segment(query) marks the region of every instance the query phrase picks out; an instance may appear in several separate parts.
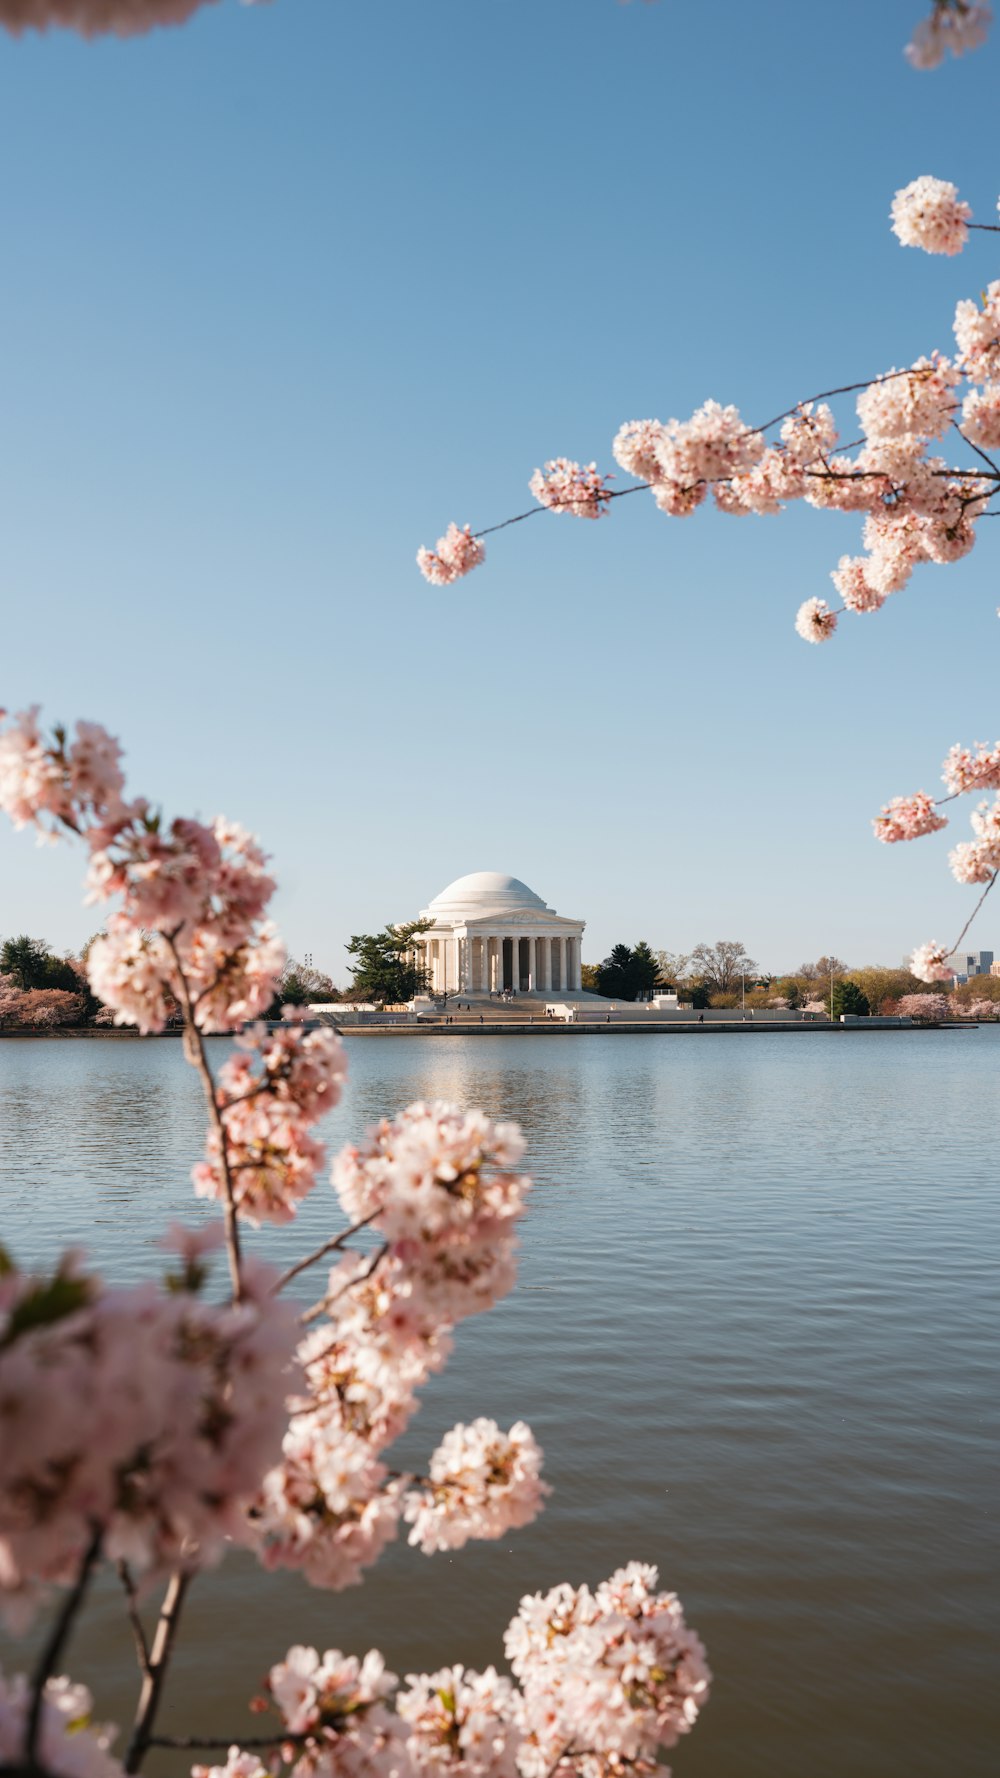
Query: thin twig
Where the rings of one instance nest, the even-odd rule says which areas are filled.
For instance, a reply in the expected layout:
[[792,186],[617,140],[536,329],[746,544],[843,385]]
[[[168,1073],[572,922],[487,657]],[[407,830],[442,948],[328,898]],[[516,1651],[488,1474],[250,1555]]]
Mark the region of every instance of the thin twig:
[[957,421],[952,422],[959,435],[968,446],[987,463],[996,478],[1000,480],[1000,470],[992,458],[963,432]]
[[326,1296],[303,1313],[299,1318],[302,1323],[306,1325],[328,1309],[350,1290],[365,1282],[372,1276],[378,1265],[390,1249],[387,1243],[375,1249],[365,1267],[336,1291]]
[[370,1224],[379,1212],[375,1211],[336,1237],[325,1242],[311,1253],[288,1269],[271,1288],[270,1294],[277,1295],[296,1277],[330,1253],[342,1249],[348,1240]]
[[948,955],[952,955],[957,952],[958,948],[980,910],[985,900],[995,883],[1000,872],[994,872],[978,901],[973,911],[959,935]]
[[279,1728],[272,1737],[247,1737],[237,1733],[227,1737],[209,1736],[149,1736],[148,1746],[180,1750],[226,1750],[235,1745],[244,1750],[270,1749],[284,1744],[303,1745],[317,1738],[316,1731],[289,1733]]
[[144,1629],[138,1609],[137,1594],[128,1565],[123,1559],[116,1563],[117,1572],[126,1595],[127,1605],[127,1613],[134,1640],[138,1664],[145,1679],[151,1677],[149,1650]]
[[172,1575],[164,1598],[149,1656],[149,1670],[144,1678],[131,1737],[124,1763],[124,1771],[128,1774],[138,1773],[151,1742],[151,1731],[157,1712],[182,1608],[191,1577],[182,1570],[176,1570]]
[[229,1159],[225,1124],[218,1102],[215,1084],[206,1056],[203,1035],[195,1021],[190,988],[183,970],[174,935],[164,935],[175,962],[179,978],[185,1022],[185,1052],[201,1079],[210,1117],[216,1131],[219,1149],[219,1165],[222,1172],[225,1195],[224,1202],[226,1237],[234,1302],[242,1301],[240,1238],[235,1197]]
[[104,1527],[96,1527],[82,1557],[75,1582],[63,1601],[40,1653],[31,1680],[31,1700],[25,1725],[23,1763],[27,1770],[37,1769],[37,1752],[45,1690],[63,1651],[82,1603],[99,1556]]

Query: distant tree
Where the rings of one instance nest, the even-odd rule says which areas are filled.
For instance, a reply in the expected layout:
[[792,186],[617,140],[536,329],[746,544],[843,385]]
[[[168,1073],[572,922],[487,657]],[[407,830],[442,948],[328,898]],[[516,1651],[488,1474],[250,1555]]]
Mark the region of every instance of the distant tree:
[[581,964],[581,985],[584,990],[594,992],[600,992],[599,985],[599,979],[600,965]]
[[15,984],[22,992],[45,986],[47,969],[52,955],[44,941],[23,934],[5,940],[0,948],[0,972],[12,978]]
[[954,991],[954,999],[960,1004],[970,1005],[977,1001],[1000,1001],[1000,977],[978,975],[971,978],[965,983],[958,986]]
[[332,1002],[340,998],[329,976],[291,958],[287,962],[266,1017],[270,1019],[281,1018],[281,1008],[286,1005],[299,1006]]
[[804,982],[813,982],[825,980],[829,984],[831,973],[835,979],[844,975],[847,971],[847,965],[840,959],[834,956],[823,955],[813,963],[803,963],[797,973]]
[[[873,1013],[880,1013],[887,1002],[894,1002],[906,995],[922,991],[921,983],[909,970],[884,966],[868,965],[850,970],[846,979],[856,984],[868,1000]],[[923,991],[932,991],[927,987]]]
[[83,994],[59,989],[35,989],[23,990],[14,985],[13,976],[0,976],[0,1026],[19,1029],[47,1029],[65,1026],[74,1026],[83,1023],[86,1003]]
[[835,979],[832,998],[832,1016],[838,1019],[842,1014],[868,1016],[871,1011],[869,1000],[858,985],[849,979]]
[[789,1009],[798,1009],[803,1003],[804,995],[797,979],[791,977],[781,979],[776,985],[777,995],[783,999]]
[[716,941],[715,945],[699,944],[691,955],[691,961],[703,985],[710,995],[729,993],[740,986],[741,976],[754,976],[757,966],[740,941]]
[[691,953],[675,953],[660,948],[655,954],[660,977],[665,985],[679,987],[687,980],[691,962]]
[[598,992],[608,997],[633,1001],[655,989],[660,984],[661,978],[658,960],[646,941],[640,940],[634,948],[624,944],[617,944],[610,954],[597,969]]
[[352,992],[356,997],[385,1005],[405,1003],[427,988],[427,971],[416,962],[413,944],[414,937],[430,929],[433,921],[415,921],[396,925],[389,924],[380,932],[369,935],[354,935],[346,947],[348,954],[358,960],[352,965]]
[[902,1016],[927,1021],[937,1021],[948,1017],[950,1008],[950,997],[936,992],[904,996],[898,1003],[897,1012]]
[[612,948],[611,952],[597,968],[598,992],[609,998],[635,999],[635,994],[631,990],[630,968],[632,957],[631,946],[620,942]]

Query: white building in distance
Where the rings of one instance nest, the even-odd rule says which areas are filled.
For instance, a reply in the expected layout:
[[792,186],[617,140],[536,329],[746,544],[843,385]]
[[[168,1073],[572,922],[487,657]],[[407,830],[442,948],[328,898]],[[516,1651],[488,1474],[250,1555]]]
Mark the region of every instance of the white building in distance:
[[431,930],[414,940],[434,993],[487,994],[513,989],[520,994],[580,993],[581,987],[581,945],[585,922],[558,915],[518,878],[495,872],[479,872],[461,877],[444,889],[418,917],[434,922]]

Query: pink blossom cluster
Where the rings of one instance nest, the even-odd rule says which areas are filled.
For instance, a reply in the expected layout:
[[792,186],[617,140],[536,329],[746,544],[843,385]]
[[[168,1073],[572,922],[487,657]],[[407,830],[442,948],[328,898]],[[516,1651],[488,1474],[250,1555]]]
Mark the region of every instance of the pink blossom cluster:
[[293,1311],[271,1294],[272,1274],[261,1266],[245,1266],[243,1300],[219,1307],[203,1299],[204,1253],[218,1235],[215,1227],[206,1236],[179,1231],[171,1238],[183,1261],[166,1290],[151,1283],[127,1290],[109,1289],[68,1256],[53,1277],[32,1277],[12,1267],[0,1275],[0,1603],[14,1619],[29,1617],[41,1583],[69,1583],[98,1529],[104,1554],[159,1573],[178,1563],[193,1569],[218,1559],[225,1538],[243,1534],[245,1506],[281,1448],[298,1331]]
[[[61,1676],[48,1680],[43,1696],[37,1752],[38,1769],[57,1778],[122,1778],[122,1765],[108,1752],[117,1732],[113,1725],[92,1722],[93,1701],[88,1688]],[[24,1743],[31,1693],[26,1677],[20,1674],[7,1678],[0,1668],[0,1767],[22,1768]]]
[[965,884],[987,884],[1000,868],[1000,799],[991,806],[984,801],[970,816],[971,824],[977,836],[976,840],[959,843],[949,855],[949,863],[956,880]]
[[879,817],[872,820],[876,839],[886,844],[914,839],[939,830],[947,825],[947,819],[937,813],[937,806],[933,798],[923,791],[907,797],[896,797],[884,806]]
[[796,631],[803,639],[813,643],[820,643],[831,638],[837,626],[837,617],[824,600],[814,597],[804,602],[800,607],[796,616],[795,625]]
[[417,553],[417,562],[421,572],[431,584],[442,586],[451,584],[485,561],[485,546],[479,537],[473,535],[469,526],[460,528],[452,521],[443,537],[439,538],[434,552],[422,546]]
[[522,1778],[611,1778],[629,1768],[651,1772],[659,1749],[672,1747],[693,1725],[709,1694],[710,1676],[701,1641],[686,1625],[677,1596],[659,1591],[656,1568],[633,1562],[595,1589],[558,1586],[547,1594],[525,1597],[505,1636],[505,1651],[522,1688],[524,1739],[518,1761]]
[[607,486],[608,478],[599,472],[595,462],[585,466],[563,457],[546,462],[543,469],[536,469],[530,478],[529,489],[541,505],[551,510],[589,519],[598,519],[606,513],[610,496]]
[[[406,1743],[406,1729],[390,1703],[398,1677],[386,1669],[382,1655],[372,1649],[362,1661],[332,1649],[320,1655],[316,1649],[297,1645],[270,1672],[266,1689],[282,1717],[286,1733],[297,1738],[283,1749],[291,1770],[290,1778],[413,1778]],[[230,1756],[230,1778],[243,1778],[231,1770],[235,1749]]]
[[986,789],[1000,789],[1000,740],[992,748],[985,742],[974,742],[974,752],[957,744],[951,748],[943,764],[942,776],[947,789],[953,794]]
[[[30,28],[42,31],[52,27],[70,28],[87,38],[108,34],[125,37],[143,33],[157,26],[183,24],[204,5],[212,4],[215,0],[0,0],[0,24],[15,35]],[[259,4],[262,0],[244,0],[244,4]]]
[[[373,1262],[353,1255],[331,1269],[322,1320],[303,1339],[298,1353],[308,1380],[308,1393],[296,1407],[284,1443],[282,1461],[266,1478],[251,1516],[264,1565],[299,1567],[313,1584],[338,1589],[355,1584],[397,1531],[401,1514],[411,1521],[424,1549],[455,1547],[471,1535],[496,1536],[533,1516],[541,1502],[540,1453],[526,1427],[516,1426],[505,1439],[490,1422],[457,1433],[440,1448],[429,1484],[407,1496],[405,1478],[390,1477],[382,1456],[416,1412],[417,1392],[449,1356],[454,1323],[489,1308],[514,1281],[514,1225],[523,1212],[528,1179],[514,1171],[524,1149],[519,1130],[446,1105],[418,1103],[375,1127],[365,1145],[345,1148],[334,1160],[332,1176],[343,1207],[355,1223],[370,1222],[382,1245]],[[451,1460],[456,1459],[455,1487],[442,1485]]]
[[919,248],[931,254],[955,255],[963,250],[968,238],[968,223],[973,215],[970,206],[958,198],[957,188],[949,182],[924,174],[896,192],[891,207],[892,229],[902,244]]
[[911,973],[919,980],[929,984],[941,981],[951,981],[955,972],[948,960],[951,954],[942,946],[933,941],[917,948],[912,954],[909,965]]
[[[518,1684],[489,1668],[480,1673],[458,1664],[427,1674],[410,1674],[392,1702],[396,1680],[374,1650],[361,1661],[337,1652],[295,1646],[270,1672],[267,1689],[289,1739],[284,1751],[294,1778],[359,1778],[370,1772],[386,1778],[620,1778],[662,1770],[655,1757],[692,1728],[709,1695],[710,1676],[699,1637],[687,1627],[677,1596],[659,1591],[657,1569],[632,1562],[595,1588],[560,1586],[544,1595],[525,1596],[505,1635],[505,1648]],[[237,1762],[235,1749],[226,1768],[213,1768],[202,1778],[256,1778]]]
[[931,358],[921,357],[905,372],[893,370],[873,381],[857,398],[857,411],[866,439],[880,443],[898,439],[927,439],[941,436],[949,425],[957,404],[954,392],[962,374],[947,358],[935,353]]
[[241,1750],[236,1744],[229,1747],[226,1763],[222,1765],[210,1765],[196,1764],[191,1768],[192,1778],[273,1778],[272,1765],[264,1765],[258,1754]]
[[961,357],[964,374],[972,383],[984,383],[1000,377],[1000,279],[988,284],[979,303],[971,299],[961,299],[955,307],[954,332]]
[[981,47],[986,39],[992,19],[991,7],[976,0],[934,0],[931,13],[918,24],[904,53],[914,68],[926,71],[940,66],[947,52],[957,56]]
[[206,1159],[195,1166],[191,1175],[198,1195],[226,1202],[230,1188],[237,1213],[250,1223],[287,1222],[294,1217],[298,1203],[315,1185],[318,1172],[326,1164],[326,1148],[310,1135],[310,1128],[339,1102],[346,1072],[346,1055],[340,1038],[329,1028],[310,1030],[290,1020],[276,1032],[259,1023],[236,1038],[237,1052],[219,1070],[216,1097],[222,1129],[209,1126]]
[[518,1754],[521,1744],[521,1697],[513,1683],[490,1666],[482,1674],[457,1664],[428,1675],[407,1674],[406,1687],[397,1697],[396,1709],[408,1728],[407,1752],[416,1778],[519,1778]]
[[461,1547],[471,1538],[494,1539],[533,1520],[541,1509],[544,1495],[551,1491],[541,1479],[542,1453],[528,1426],[519,1421],[504,1435],[494,1421],[480,1416],[469,1425],[456,1425],[445,1437],[431,1458],[428,1483],[407,1495],[403,1516],[412,1526],[408,1541],[427,1553]]
[[961,426],[965,437],[972,443],[988,451],[1000,448],[1000,383],[990,382],[983,387],[970,390],[963,401]]
[[19,827],[35,825],[44,836],[70,831],[83,836],[90,853],[87,883],[91,903],[121,900],[88,952],[88,976],[94,992],[114,1010],[117,1020],[148,1032],[160,1030],[179,1002],[203,1031],[228,1031],[264,1012],[271,1000],[285,957],[274,928],[263,918],[274,888],[260,844],[242,829],[220,817],[211,825],[179,817],[167,827],[144,798],[125,802],[119,744],[97,725],[80,723],[72,743],[61,729],[47,739],[39,729],[37,709],[29,709],[0,728],[0,805]]
[[916,993],[904,996],[898,1001],[897,1010],[898,1016],[909,1018],[924,1022],[936,1022],[948,1018],[953,1010],[949,998],[939,993]]

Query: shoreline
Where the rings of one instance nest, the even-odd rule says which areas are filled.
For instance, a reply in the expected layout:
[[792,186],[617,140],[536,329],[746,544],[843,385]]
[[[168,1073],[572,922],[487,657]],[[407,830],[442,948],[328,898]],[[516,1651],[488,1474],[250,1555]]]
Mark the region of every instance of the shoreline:
[[[919,1022],[908,1025],[863,1020],[848,1024],[826,1021],[715,1021],[703,1023],[682,1021],[660,1022],[572,1023],[544,1020],[521,1023],[510,1021],[480,1022],[476,1021],[449,1024],[391,1025],[329,1025],[345,1040],[357,1037],[375,1039],[481,1037],[490,1036],[602,1037],[617,1035],[691,1035],[738,1034],[742,1035],[795,1034],[911,1033],[923,1031],[979,1029],[978,1021]],[[150,1042],[180,1040],[184,1033],[179,1027],[147,1035],[131,1029],[59,1028],[50,1030],[0,1030],[0,1041],[45,1041]],[[208,1034],[225,1038],[227,1033]]]

